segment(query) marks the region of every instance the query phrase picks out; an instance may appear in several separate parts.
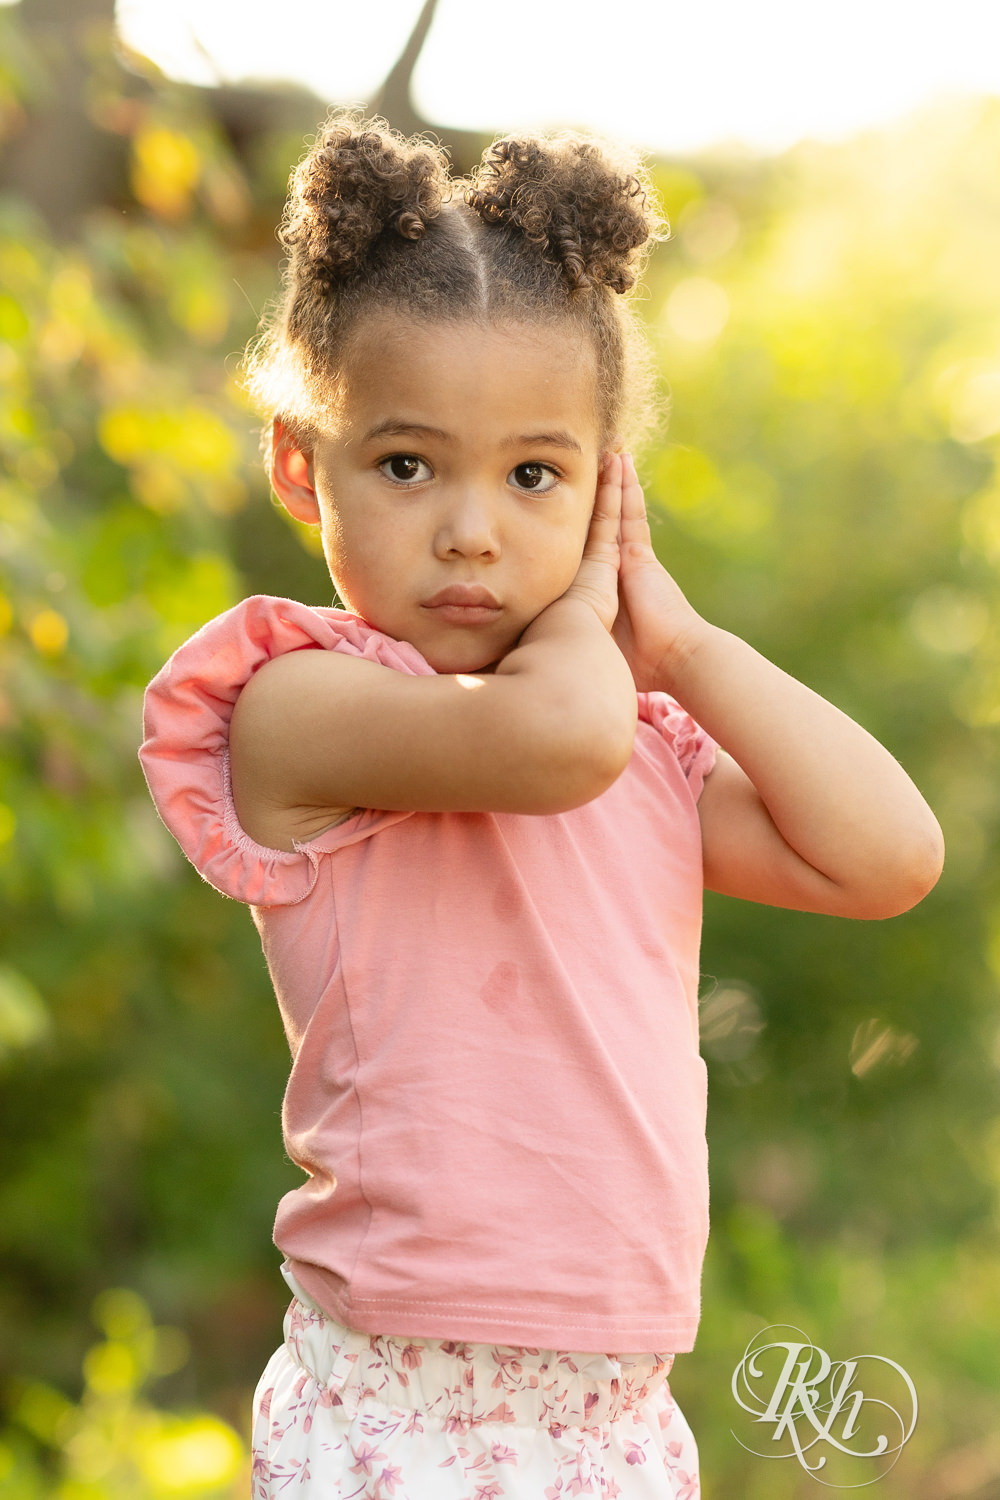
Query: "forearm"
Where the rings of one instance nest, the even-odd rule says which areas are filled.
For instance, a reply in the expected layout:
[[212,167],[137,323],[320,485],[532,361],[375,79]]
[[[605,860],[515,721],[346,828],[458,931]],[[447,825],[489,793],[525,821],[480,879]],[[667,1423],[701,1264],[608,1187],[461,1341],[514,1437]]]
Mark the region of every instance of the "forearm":
[[804,860],[837,885],[845,888],[912,881],[915,888],[932,885],[940,869],[943,850],[939,825],[918,790],[897,761],[871,735],[830,703],[764,658],[743,640],[703,621],[689,638],[684,658],[664,664],[658,686],[675,697],[738,763],[758,793],[783,840]]

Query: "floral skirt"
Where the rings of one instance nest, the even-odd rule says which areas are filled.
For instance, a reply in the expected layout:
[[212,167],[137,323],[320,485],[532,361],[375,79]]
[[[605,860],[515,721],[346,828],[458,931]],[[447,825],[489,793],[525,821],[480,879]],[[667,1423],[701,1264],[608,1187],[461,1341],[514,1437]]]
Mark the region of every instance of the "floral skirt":
[[320,1311],[282,1266],[293,1297],[284,1320],[284,1344],[270,1357],[253,1401],[253,1500],[486,1500],[560,1500],[581,1496],[638,1500],[696,1500],[700,1493],[696,1441],[668,1386],[673,1354],[606,1355],[367,1334],[348,1329]]

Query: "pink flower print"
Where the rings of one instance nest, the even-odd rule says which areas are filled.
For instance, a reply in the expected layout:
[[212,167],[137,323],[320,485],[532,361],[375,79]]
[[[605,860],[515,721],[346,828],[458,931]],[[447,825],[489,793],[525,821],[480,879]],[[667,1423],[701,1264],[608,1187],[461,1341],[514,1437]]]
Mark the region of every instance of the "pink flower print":
[[626,1440],[624,1446],[625,1450],[626,1462],[630,1465],[638,1465],[646,1462],[646,1455],[642,1446],[631,1440]]
[[403,1366],[409,1369],[415,1368],[420,1366],[422,1362],[422,1355],[420,1346],[410,1343],[403,1348],[401,1355],[401,1359]]
[[516,1421],[516,1415],[512,1408],[505,1402],[501,1402],[494,1408],[480,1419],[485,1422],[501,1422],[508,1423]]
[[351,1450],[356,1462],[350,1466],[352,1472],[372,1475],[372,1464],[377,1461],[386,1459],[388,1455],[377,1450],[376,1446],[362,1443],[358,1449]]
[[403,1426],[403,1432],[408,1435],[414,1432],[423,1433],[423,1423],[421,1413],[414,1408],[408,1414]]
[[517,1455],[515,1450],[500,1443],[494,1443],[492,1446],[492,1459],[494,1463],[517,1463]]
[[252,1460],[252,1494],[266,1497],[270,1492],[269,1488],[271,1475],[270,1462],[267,1457],[259,1453],[254,1453]]
[[594,1406],[597,1404],[600,1398],[598,1392],[587,1392],[584,1399],[584,1409],[585,1417],[590,1415]]
[[557,1479],[555,1484],[547,1487],[544,1493],[545,1500],[559,1500],[562,1494],[563,1488],[561,1479]]
[[397,1487],[402,1484],[402,1472],[400,1468],[386,1465],[382,1470],[379,1477],[379,1484],[390,1495],[394,1494]]
[[680,1459],[683,1449],[683,1444],[675,1439],[666,1445],[667,1451],[674,1460]]
[[503,1490],[501,1484],[496,1479],[492,1479],[476,1487],[474,1500],[502,1500]]
[[269,1418],[274,1391],[273,1387],[266,1390],[262,1395],[259,1408],[260,1416],[265,1419]]
[[700,1492],[700,1486],[697,1476],[693,1476],[683,1471],[677,1471],[676,1478],[680,1480],[682,1487],[677,1496],[677,1500],[699,1500]]
[[296,1399],[301,1399],[304,1391],[310,1379],[308,1372],[304,1372],[295,1383],[294,1392]]
[[675,1405],[672,1400],[668,1400],[660,1411],[658,1418],[659,1424],[664,1433],[668,1430],[672,1422],[675,1409]]
[[613,1477],[609,1479],[605,1489],[607,1500],[616,1500],[622,1493],[621,1488]]

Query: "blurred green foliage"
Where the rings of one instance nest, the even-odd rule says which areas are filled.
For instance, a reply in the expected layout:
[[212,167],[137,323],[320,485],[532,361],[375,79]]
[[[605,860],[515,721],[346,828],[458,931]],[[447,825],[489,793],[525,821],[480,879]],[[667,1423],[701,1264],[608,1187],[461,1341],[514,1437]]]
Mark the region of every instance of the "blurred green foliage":
[[[941,816],[950,852],[942,883],[918,909],[889,923],[850,923],[708,898],[703,956],[703,1047],[709,1064],[713,1223],[698,1349],[678,1362],[671,1382],[701,1445],[705,1495],[774,1500],[814,1493],[798,1466],[752,1458],[735,1442],[730,1376],[747,1343],[766,1323],[796,1324],[834,1356],[881,1353],[907,1368],[922,1400],[917,1432],[878,1492],[884,1497],[1000,1496],[997,1071],[1000,1065],[997,726],[1000,721],[1000,297],[1000,100],[958,102],[841,146],[803,145],[775,160],[706,157],[656,168],[675,236],[653,260],[643,312],[658,354],[672,415],[641,461],[659,552],[699,609],[843,707],[893,749]],[[238,1494],[251,1390],[278,1337],[285,1294],[269,1232],[276,1201],[300,1176],[282,1156],[279,1114],[288,1058],[257,937],[245,911],[201,883],[157,820],[137,765],[142,689],[170,651],[207,619],[253,591],[330,603],[331,587],[313,538],[269,503],[253,420],[235,383],[237,359],[276,283],[275,225],[300,137],[241,152],[213,118],[206,94],[154,79],[141,98],[115,99],[105,73],[94,112],[127,141],[128,179],[119,201],[96,205],[72,235],[57,237],[23,193],[0,196],[0,838],[0,1115],[1,1391],[0,1483],[14,1500]],[[8,11],[0,81],[0,133],[14,134],[43,66]],[[106,1339],[91,1349],[91,1309]]]

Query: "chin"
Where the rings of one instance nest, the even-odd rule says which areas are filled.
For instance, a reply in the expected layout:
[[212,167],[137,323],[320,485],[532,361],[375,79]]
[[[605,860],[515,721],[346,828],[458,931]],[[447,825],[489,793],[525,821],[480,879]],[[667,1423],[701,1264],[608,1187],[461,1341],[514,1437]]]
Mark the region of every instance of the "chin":
[[438,675],[460,674],[470,674],[492,670],[502,658],[498,656],[488,655],[466,656],[431,652],[423,657]]
[[511,648],[501,648],[484,646],[479,650],[461,647],[457,642],[453,645],[427,646],[426,650],[418,644],[414,644],[437,674],[469,674],[493,669],[503,658]]

